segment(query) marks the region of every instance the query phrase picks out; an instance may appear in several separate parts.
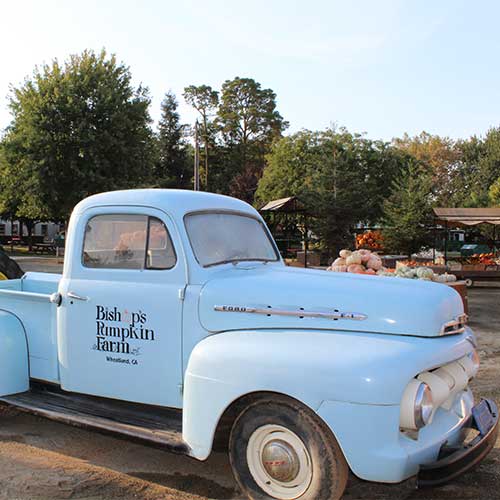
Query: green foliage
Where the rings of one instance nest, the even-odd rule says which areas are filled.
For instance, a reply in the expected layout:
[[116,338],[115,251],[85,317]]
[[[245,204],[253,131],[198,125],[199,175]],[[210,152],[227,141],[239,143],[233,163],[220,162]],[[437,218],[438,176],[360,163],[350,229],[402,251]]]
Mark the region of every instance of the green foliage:
[[252,142],[263,143],[269,143],[281,135],[282,131],[288,126],[276,109],[276,94],[270,89],[262,89],[260,84],[253,79],[236,77],[232,80],[227,80],[222,84],[221,101],[218,111],[218,121],[225,144],[247,145]]
[[296,195],[314,217],[310,218],[309,224],[315,235],[320,238],[323,247],[333,253],[340,248],[346,246],[351,247],[353,242],[352,230],[359,222],[374,223],[381,217],[383,200],[390,194],[392,178],[400,173],[404,167],[406,159],[402,154],[396,151],[388,144],[381,141],[372,141],[359,135],[354,135],[343,129],[337,130],[331,129],[323,132],[315,132],[303,131],[288,137],[283,138],[276,142],[267,158],[268,164],[259,183],[256,197],[259,205],[274,199]]
[[10,100],[12,120],[3,141],[4,158],[6,166],[1,181],[1,197],[4,206],[15,202],[17,215],[35,219],[66,219],[77,202],[88,195],[102,191],[141,186],[148,178],[152,154],[152,138],[148,108],[150,101],[147,90],[142,87],[132,88],[130,70],[122,64],[118,64],[114,56],[108,57],[104,51],[98,54],[86,50],[80,55],[73,55],[62,65],[56,60],[51,64],[36,69],[31,77],[26,79],[22,86],[12,89]]
[[492,205],[496,206],[500,206],[500,177],[490,186],[489,193],[489,198]]
[[433,179],[432,172],[427,171],[414,162],[398,179],[394,181],[392,194],[386,199],[383,205],[384,213],[384,226],[383,235],[387,248],[394,252],[402,252],[410,257],[413,252],[417,252],[425,245],[429,243],[430,234],[428,226],[431,222],[431,204]]
[[187,103],[195,108],[200,114],[203,120],[208,120],[211,114],[218,106],[218,92],[212,89],[212,87],[207,85],[202,85],[198,86],[192,85],[184,88],[183,96]]
[[451,182],[454,180],[458,181],[456,174],[459,169],[462,158],[462,153],[457,146],[457,142],[447,137],[441,137],[436,135],[432,135],[424,131],[417,136],[411,137],[406,134],[401,138],[397,138],[393,140],[394,146],[421,164],[426,166],[432,176],[433,182],[433,196],[437,204],[443,206],[450,203],[450,199],[459,194],[461,187],[459,184]]
[[450,139],[430,135],[424,132],[418,136],[411,138],[405,135],[403,138],[394,140],[395,147],[401,149],[427,167],[433,176],[433,194],[436,205],[458,207],[481,207],[488,206],[490,202],[489,192],[490,188],[500,174],[500,128],[491,128],[487,133],[484,138],[473,136],[468,139],[454,141]]
[[159,131],[157,144],[158,148],[158,159],[155,166],[153,185],[164,188],[190,188],[192,184],[192,163],[184,137],[185,125],[180,124],[180,117],[177,109],[178,105],[175,95],[171,92],[167,92],[161,105],[162,112],[158,127]]
[[223,149],[221,174],[232,179],[229,193],[234,196],[252,202],[258,181],[262,174],[265,164],[265,155],[269,152],[273,141],[279,138],[288,125],[276,109],[276,94],[270,89],[263,89],[259,83],[252,79],[236,77],[232,80],[226,80],[222,86],[220,103],[217,114],[217,124]]
[[481,146],[478,150],[474,159],[475,171],[471,193],[473,197],[477,200],[476,206],[489,206],[489,191],[491,187],[500,176],[500,128],[491,128],[487,133],[485,137],[481,142]]
[[21,192],[16,188],[17,178],[13,176],[10,166],[7,161],[5,151],[5,147],[3,142],[0,143],[0,185],[1,189],[0,194],[0,218],[6,218],[10,217],[17,212],[20,202],[21,196]]

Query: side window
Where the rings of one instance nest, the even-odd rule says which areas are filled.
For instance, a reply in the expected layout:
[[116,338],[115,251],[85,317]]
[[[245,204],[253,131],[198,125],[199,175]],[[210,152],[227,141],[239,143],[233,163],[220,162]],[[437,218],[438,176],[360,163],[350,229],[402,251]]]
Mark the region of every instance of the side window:
[[141,215],[98,215],[88,221],[85,232],[83,255],[83,263],[86,267],[97,268],[140,269],[144,268],[146,245],[146,237],[148,221],[148,217]]
[[165,225],[159,219],[142,215],[112,214],[114,215],[99,215],[92,218],[88,221],[85,231],[82,262],[85,267],[109,269],[170,269],[176,264],[176,258],[172,243]]
[[146,267],[150,269],[170,269],[174,267],[176,263],[176,256],[174,248],[166,227],[161,220],[151,217],[149,219],[149,231]]

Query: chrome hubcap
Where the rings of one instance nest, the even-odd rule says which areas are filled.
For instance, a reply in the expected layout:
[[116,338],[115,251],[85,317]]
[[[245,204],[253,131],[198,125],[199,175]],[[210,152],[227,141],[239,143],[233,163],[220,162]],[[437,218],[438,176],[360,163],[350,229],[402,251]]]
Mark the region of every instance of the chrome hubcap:
[[298,457],[295,451],[289,444],[282,440],[272,440],[265,445],[262,454],[262,463],[265,470],[273,479],[284,483],[288,483],[294,480],[298,476],[300,465]]
[[312,480],[313,472],[313,465],[309,452],[300,438],[293,432],[283,426],[270,424],[257,428],[250,437],[247,447],[247,461],[250,473],[257,484],[269,497],[281,500],[290,500],[298,498],[306,492]]

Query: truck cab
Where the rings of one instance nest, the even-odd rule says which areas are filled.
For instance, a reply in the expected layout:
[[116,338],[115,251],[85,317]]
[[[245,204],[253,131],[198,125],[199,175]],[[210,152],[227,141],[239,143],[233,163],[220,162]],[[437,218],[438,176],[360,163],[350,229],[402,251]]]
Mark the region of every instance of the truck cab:
[[[421,485],[438,484],[475,465],[494,446],[499,413],[493,401],[475,403],[468,384],[478,371],[477,341],[467,324],[459,294],[444,285],[373,276],[347,275],[286,267],[260,214],[248,204],[226,196],[179,190],[146,189],[103,193],[86,198],[75,207],[68,228],[63,276],[28,272],[22,278],[0,282],[0,401],[5,405],[70,424],[127,437],[204,460],[216,446],[228,449],[236,479],[249,498],[341,498],[349,472],[370,481],[397,482],[418,475]],[[470,428],[479,431],[474,443],[462,444]]]

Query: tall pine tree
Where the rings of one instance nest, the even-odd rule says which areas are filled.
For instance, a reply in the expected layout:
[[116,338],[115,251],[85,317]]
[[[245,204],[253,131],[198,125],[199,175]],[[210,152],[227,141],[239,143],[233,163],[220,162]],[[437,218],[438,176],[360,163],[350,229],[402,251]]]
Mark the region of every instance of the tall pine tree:
[[398,253],[402,252],[411,258],[412,253],[417,252],[423,247],[432,243],[432,237],[427,227],[432,223],[431,211],[432,205],[432,193],[433,179],[431,173],[417,164],[412,164],[393,184],[393,193],[385,200],[383,218],[385,228],[383,232],[385,243],[389,249]]
[[185,141],[184,134],[185,125],[180,123],[180,116],[177,110],[178,104],[175,94],[170,91],[166,93],[161,105],[161,117],[158,127],[158,159],[155,170],[155,175],[154,184],[159,187],[166,188],[190,188],[192,180],[192,171],[189,152],[189,148]]

